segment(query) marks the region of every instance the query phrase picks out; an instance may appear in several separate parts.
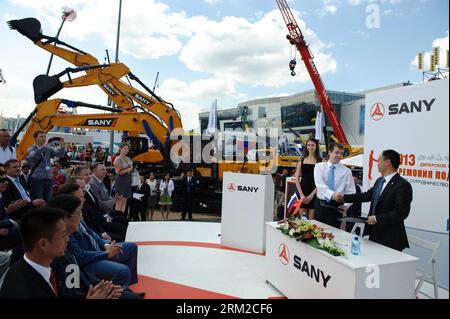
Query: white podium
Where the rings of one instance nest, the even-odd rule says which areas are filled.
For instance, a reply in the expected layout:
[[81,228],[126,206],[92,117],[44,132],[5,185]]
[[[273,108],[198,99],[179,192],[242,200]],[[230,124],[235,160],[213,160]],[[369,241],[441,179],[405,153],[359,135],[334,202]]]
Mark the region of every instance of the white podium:
[[274,184],[271,175],[238,174],[225,171],[223,181],[222,208],[222,223],[221,244],[228,247],[263,254],[265,251],[265,223],[273,220],[274,198]]
[[287,236],[277,229],[277,223],[267,223],[267,237],[265,262],[267,280],[289,299],[411,299],[415,298],[414,294],[417,258],[405,254],[365,239],[361,239],[361,256],[353,256],[350,251],[350,245],[353,235],[314,220],[314,223],[327,229],[335,235],[335,241],[341,244],[348,256],[335,257],[324,251],[316,249]]

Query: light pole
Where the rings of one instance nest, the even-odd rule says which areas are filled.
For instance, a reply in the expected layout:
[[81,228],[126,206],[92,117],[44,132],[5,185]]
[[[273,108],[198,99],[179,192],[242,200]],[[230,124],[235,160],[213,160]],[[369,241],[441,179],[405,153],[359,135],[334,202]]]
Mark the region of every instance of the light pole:
[[[118,63],[119,53],[119,48],[120,32],[121,20],[121,16],[122,0],[119,0],[119,5],[118,24],[117,29],[116,46],[115,59],[115,63]],[[113,146],[114,148],[114,129],[111,130],[110,141],[110,154],[112,158],[112,156],[114,152]],[[112,106],[113,108],[115,107],[115,103],[113,102]]]
[[[74,21],[77,15],[76,11],[73,9],[67,7],[63,7],[63,10],[61,18],[62,20],[61,24],[56,35],[57,40],[59,36],[62,28],[65,22],[66,21],[70,21],[68,22]],[[53,54],[51,54],[49,62],[46,73],[46,75],[49,75],[50,70],[53,58]]]

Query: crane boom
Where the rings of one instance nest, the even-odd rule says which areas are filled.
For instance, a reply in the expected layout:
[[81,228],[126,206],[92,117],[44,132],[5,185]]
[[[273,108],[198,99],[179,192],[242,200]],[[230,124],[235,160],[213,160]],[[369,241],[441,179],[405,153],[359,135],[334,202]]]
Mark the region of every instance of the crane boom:
[[294,17],[286,1],[287,0],[276,0],[284,20],[289,32],[287,38],[291,44],[296,46],[299,51],[319,97],[319,102],[327,116],[332,126],[335,135],[340,143],[348,146],[348,140],[337,116],[337,114],[332,104],[326,89],[323,83],[319,72],[314,62],[314,59],[304,38],[303,34]]

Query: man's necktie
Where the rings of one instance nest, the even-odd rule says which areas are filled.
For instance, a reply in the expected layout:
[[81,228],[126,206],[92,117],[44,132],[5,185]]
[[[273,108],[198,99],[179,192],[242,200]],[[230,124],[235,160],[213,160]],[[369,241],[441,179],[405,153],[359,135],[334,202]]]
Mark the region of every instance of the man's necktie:
[[335,171],[336,167],[335,165],[331,165],[328,172],[327,181],[327,185],[330,190],[334,191],[335,189]]
[[92,245],[94,250],[96,251],[100,251],[100,248],[98,244],[92,236],[88,233],[86,229],[83,225],[84,224],[80,223],[80,231],[86,236],[87,236],[90,241]]
[[27,200],[29,202],[31,202],[31,200],[25,189],[23,187],[21,183],[19,178],[14,178],[13,180],[21,195],[22,199]]
[[58,290],[57,279],[56,281],[56,276],[53,270],[51,271],[50,282],[52,287],[54,291],[56,296],[59,296]]
[[378,202],[381,196],[381,192],[384,184],[386,181],[387,180],[383,177],[380,181],[375,190],[375,192],[372,200],[371,211],[370,215],[375,215],[375,209]]

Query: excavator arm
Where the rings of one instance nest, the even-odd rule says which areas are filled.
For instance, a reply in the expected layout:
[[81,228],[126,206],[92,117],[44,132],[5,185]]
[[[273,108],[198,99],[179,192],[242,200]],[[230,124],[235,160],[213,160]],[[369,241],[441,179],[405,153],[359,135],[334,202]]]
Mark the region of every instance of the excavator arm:
[[[92,69],[86,69],[87,75],[92,79],[97,79],[93,82],[85,81],[86,85],[91,85],[96,84],[111,98],[118,107],[137,112],[135,107],[133,101],[139,104],[142,109],[152,113],[156,116],[160,118],[171,131],[177,128],[182,128],[182,124],[180,114],[176,111],[174,107],[157,96],[148,88],[123,64],[118,63],[122,66],[114,70],[122,69],[120,72],[107,74],[109,77],[107,82],[103,76],[102,70]],[[27,18],[25,19],[8,21],[9,26],[31,40],[35,44],[41,48],[79,67],[92,66],[98,66],[99,62],[95,57],[63,42],[58,39],[42,35],[40,22],[34,18]],[[135,80],[145,88],[151,95],[146,94],[120,80],[124,75],[129,75],[131,79]],[[57,44],[69,47],[69,49],[57,45]],[[77,87],[77,84],[72,85]]]
[[[46,133],[56,126],[75,128],[84,128],[105,130],[128,131],[137,132],[141,134],[152,135],[159,141],[165,141],[167,137],[168,131],[160,129],[152,130],[153,127],[160,127],[155,118],[144,113],[127,112],[123,112],[119,109],[114,109],[61,99],[53,99],[41,103],[36,106],[36,112],[31,121],[31,123],[21,140],[16,150],[18,159],[21,160],[25,158],[27,153],[28,148],[34,144],[33,132],[40,130]],[[58,109],[62,103],[72,107],[83,106],[97,108],[112,111],[116,111],[116,113],[91,114],[77,115],[58,114]],[[158,162],[162,160],[161,152],[156,150],[149,153],[150,158],[145,160],[151,162]]]

